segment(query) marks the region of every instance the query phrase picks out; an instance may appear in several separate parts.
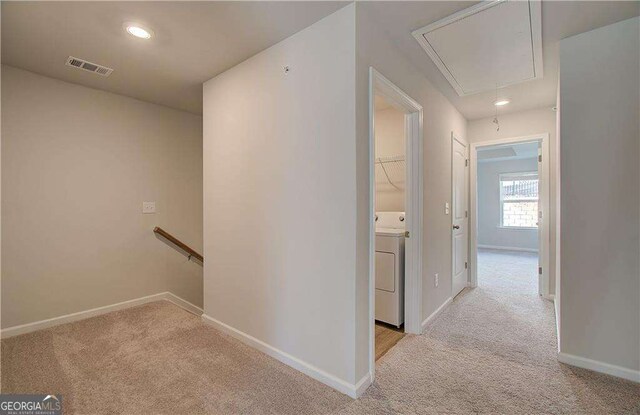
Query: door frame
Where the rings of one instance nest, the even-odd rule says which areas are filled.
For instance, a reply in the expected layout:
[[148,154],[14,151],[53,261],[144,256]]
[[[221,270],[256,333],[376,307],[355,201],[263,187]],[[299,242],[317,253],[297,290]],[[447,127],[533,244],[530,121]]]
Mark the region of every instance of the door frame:
[[478,283],[477,276],[477,252],[478,248],[477,233],[477,150],[482,147],[538,141],[541,143],[541,152],[542,160],[540,164],[539,179],[539,218],[543,224],[539,229],[539,263],[542,268],[542,275],[539,286],[539,294],[545,298],[550,298],[549,275],[550,223],[550,201],[549,194],[550,190],[549,167],[549,133],[540,133],[535,135],[516,137],[486,141],[471,144],[470,165],[470,247],[469,261],[470,265],[470,286],[477,287]]
[[[451,238],[451,296],[452,300],[458,293],[454,293],[454,288],[455,258],[454,253],[455,247],[453,231],[453,227],[455,219],[454,206],[454,190],[455,184],[454,179],[454,167],[453,158],[454,154],[453,150],[454,146],[454,140],[466,146],[467,155],[466,153],[467,160],[469,160],[471,149],[468,141],[458,136],[452,130],[451,135],[451,204],[449,208],[451,218],[450,222]],[[470,248],[470,237],[471,239],[470,224],[470,213],[467,218],[467,262],[469,266],[467,270],[467,287],[472,286],[470,283],[470,262],[471,251]],[[471,211],[469,191],[470,187],[470,182],[469,171],[465,168],[465,185],[467,193],[467,212]]]
[[369,368],[373,381],[375,370],[375,207],[375,95],[380,95],[392,106],[405,114],[406,176],[405,207],[405,228],[409,235],[405,242],[405,271],[404,320],[405,332],[417,334],[421,334],[422,296],[422,262],[423,226],[423,107],[374,68],[369,67],[369,194],[369,301],[369,351],[370,363]]

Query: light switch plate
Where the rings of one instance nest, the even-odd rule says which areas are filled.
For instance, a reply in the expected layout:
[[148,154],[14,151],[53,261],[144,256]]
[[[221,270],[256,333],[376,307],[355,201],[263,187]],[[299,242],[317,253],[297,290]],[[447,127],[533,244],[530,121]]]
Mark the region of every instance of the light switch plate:
[[449,205],[449,203],[447,202],[445,202],[445,214],[448,215],[450,210]]
[[142,207],[142,213],[145,214],[152,214],[156,213],[156,207],[155,202],[143,202]]

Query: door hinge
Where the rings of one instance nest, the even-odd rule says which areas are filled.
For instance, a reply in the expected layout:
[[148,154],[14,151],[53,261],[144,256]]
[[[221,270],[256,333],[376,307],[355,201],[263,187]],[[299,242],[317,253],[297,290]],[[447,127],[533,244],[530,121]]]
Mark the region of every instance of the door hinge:
[[409,231],[405,231],[405,238],[409,238],[410,237],[410,233]]
[[465,211],[465,218],[469,217],[468,216],[468,211]]
[[468,167],[469,161],[468,159],[465,159],[465,167]]
[[468,267],[468,263],[466,261],[465,263],[465,269],[469,268]]
[[543,216],[543,212],[541,211],[539,211],[539,218],[541,219]]
[[538,269],[540,275],[542,275],[543,271],[543,268],[541,267],[539,267],[539,271]]
[[542,162],[542,155],[539,155],[538,157],[538,161],[541,162]]

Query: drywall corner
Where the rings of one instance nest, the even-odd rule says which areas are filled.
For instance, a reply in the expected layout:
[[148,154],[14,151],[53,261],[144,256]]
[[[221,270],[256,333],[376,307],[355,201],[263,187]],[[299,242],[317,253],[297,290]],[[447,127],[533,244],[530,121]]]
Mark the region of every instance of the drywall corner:
[[252,346],[286,359],[288,363],[305,362],[295,368],[312,367],[325,374],[337,389],[356,384],[355,353],[356,274],[358,270],[356,209],[355,80],[355,5],[351,4],[206,82],[203,87],[204,105],[204,257],[204,273],[204,310],[209,319],[251,341]]

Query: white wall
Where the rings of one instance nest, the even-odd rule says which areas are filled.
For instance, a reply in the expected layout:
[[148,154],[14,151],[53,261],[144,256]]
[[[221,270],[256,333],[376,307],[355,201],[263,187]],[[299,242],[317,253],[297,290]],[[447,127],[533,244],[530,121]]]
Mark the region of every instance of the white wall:
[[[202,271],[200,267],[155,238],[152,230],[157,224],[200,251],[202,242],[201,177],[201,117],[145,102],[52,79],[14,68],[2,66],[2,327],[6,328],[120,302],[169,290],[198,306],[202,300]],[[141,215],[142,201],[156,201],[158,213],[154,215]]]
[[[369,221],[372,213],[369,209],[369,136],[368,101],[369,67],[372,66],[424,107],[424,199],[423,268],[423,291],[422,318],[426,319],[451,297],[451,216],[444,214],[444,202],[451,202],[451,131],[461,138],[466,137],[466,120],[424,76],[421,71],[414,67],[386,36],[370,10],[371,4],[361,2],[357,4],[357,87],[356,91],[357,119],[356,165],[357,169],[357,283],[356,287],[357,301],[357,327],[356,350],[358,377],[367,372],[369,363],[368,348],[369,325],[368,310],[369,246]],[[439,287],[434,287],[434,273],[439,273],[440,280]]]
[[[1,225],[1,220],[2,216],[1,211],[2,202],[1,193],[2,195],[1,188],[1,181],[2,183],[1,176],[1,170],[2,172],[1,166],[2,152],[1,148],[2,146],[1,121],[0,119],[0,254],[2,250],[1,245],[1,236],[2,232]],[[2,259],[1,253],[0,255],[0,331],[2,326],[2,320],[1,316],[2,304],[1,298],[2,298],[1,292],[2,292],[1,288],[2,284],[2,269],[1,265]],[[0,77],[1,79],[2,66],[0,64]],[[2,113],[1,108],[1,98],[0,101],[0,114]],[[1,359],[0,361],[0,378],[1,376]],[[1,389],[1,380],[0,382],[0,391]],[[0,96],[1,94],[1,86],[0,88]],[[2,83],[0,81],[0,86]]]
[[[404,123],[404,114],[392,107],[381,110],[375,112],[375,147],[376,157],[386,157],[405,156],[406,148],[405,144]],[[376,211],[405,211],[406,167],[402,168],[403,164],[387,163],[386,169],[392,180],[399,179],[395,183],[400,189],[393,186],[389,183],[380,166],[376,165]]]
[[536,172],[538,167],[537,158],[533,158],[482,162],[478,164],[477,186],[478,232],[478,245],[534,250],[538,250],[538,231],[534,229],[524,229],[504,228],[500,226],[500,174],[505,173]]
[[468,128],[468,137],[470,142],[477,143],[499,139],[527,136],[543,133],[549,133],[549,199],[549,211],[549,286],[550,294],[555,294],[556,256],[556,221],[557,213],[556,204],[558,175],[556,174],[558,166],[557,159],[556,114],[550,107],[501,115],[499,115],[500,131],[496,131],[496,125],[492,123],[493,117],[469,121]]
[[[207,320],[229,326],[278,351],[277,357],[290,356],[323,380],[349,387],[357,382],[354,364],[355,344],[356,203],[355,86],[355,5],[350,5],[205,83],[204,92],[204,245],[205,264],[204,307]],[[285,64],[291,68],[287,75],[283,70]]]
[[[634,376],[640,381],[640,241],[640,194],[639,183],[640,129],[638,118],[640,111],[640,18],[635,18],[562,40],[560,47],[561,151],[562,187],[561,256],[561,353],[619,367],[616,374]],[[596,369],[607,370],[601,363]],[[585,364],[584,359],[572,363]]]

